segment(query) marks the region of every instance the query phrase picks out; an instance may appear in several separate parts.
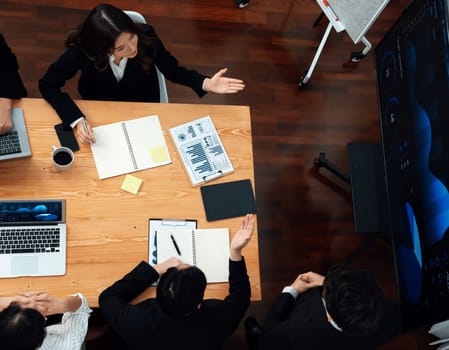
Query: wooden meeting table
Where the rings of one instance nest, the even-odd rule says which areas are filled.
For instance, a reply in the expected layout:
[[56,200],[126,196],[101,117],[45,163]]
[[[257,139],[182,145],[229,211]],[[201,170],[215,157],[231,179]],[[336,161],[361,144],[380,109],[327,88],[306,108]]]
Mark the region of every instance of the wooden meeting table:
[[[67,200],[67,259],[66,274],[62,276],[9,278],[0,280],[0,295],[13,295],[20,291],[43,290],[58,297],[80,292],[87,297],[91,307],[98,307],[98,297],[101,292],[134,268],[141,260],[148,261],[148,218],[197,219],[199,228],[217,228],[228,227],[232,238],[243,218],[235,218],[210,222],[206,220],[199,187],[192,187],[179,156],[168,133],[169,128],[206,115],[210,115],[234,167],[234,172],[211,182],[218,183],[250,178],[254,187],[254,176],[250,111],[248,106],[234,106],[187,104],[171,104],[89,101],[76,101],[92,126],[97,126],[150,115],[158,115],[168,147],[172,164],[132,173],[143,180],[139,193],[134,195],[120,189],[125,175],[99,180],[89,144],[80,144],[80,150],[76,152],[73,166],[67,172],[58,172],[51,163],[51,145],[60,145],[53,126],[61,121],[50,105],[42,99],[25,98],[15,104],[23,108],[32,152],[32,157],[0,162],[0,197],[4,199],[30,199],[59,198]],[[261,300],[257,225],[253,237],[243,252],[247,265],[251,284],[252,300]],[[205,298],[224,298],[228,293],[228,283],[208,284]],[[143,295],[154,296],[154,288],[149,288]]]

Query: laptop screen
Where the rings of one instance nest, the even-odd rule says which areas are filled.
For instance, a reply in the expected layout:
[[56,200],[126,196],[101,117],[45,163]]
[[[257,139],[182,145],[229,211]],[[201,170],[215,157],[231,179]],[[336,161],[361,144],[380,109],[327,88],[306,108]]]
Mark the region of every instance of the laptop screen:
[[12,200],[10,201],[0,201],[0,226],[4,225],[19,224],[48,223],[61,222],[65,222],[65,200]]

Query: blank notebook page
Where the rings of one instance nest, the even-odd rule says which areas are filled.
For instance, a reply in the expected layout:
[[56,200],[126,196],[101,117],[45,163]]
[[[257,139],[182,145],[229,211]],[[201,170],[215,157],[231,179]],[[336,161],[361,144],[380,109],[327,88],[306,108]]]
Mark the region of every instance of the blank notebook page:
[[[160,263],[172,257],[176,257],[184,263],[197,266],[205,273],[208,283],[223,282],[228,282],[229,266],[229,230],[225,228],[217,229],[206,229],[186,230],[186,229],[168,231],[158,231],[156,235],[157,244],[157,261]],[[170,237],[170,233],[174,238],[182,255],[178,254],[174,245]]]
[[196,255],[196,264],[206,275],[208,283],[219,282],[227,282],[229,274],[229,255],[230,251],[229,234],[229,230],[225,228],[221,229],[197,229],[195,233]]

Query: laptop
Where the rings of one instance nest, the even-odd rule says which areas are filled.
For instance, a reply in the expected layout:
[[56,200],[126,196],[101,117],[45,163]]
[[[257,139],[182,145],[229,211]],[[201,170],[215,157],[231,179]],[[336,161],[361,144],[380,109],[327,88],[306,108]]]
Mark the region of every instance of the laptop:
[[4,278],[24,276],[43,276],[64,275],[66,270],[66,203],[64,199],[51,199],[47,200],[0,200],[0,278]]
[[22,108],[13,108],[11,111],[13,125],[12,130],[8,133],[0,136],[0,160],[19,158],[24,157],[31,156],[31,151],[24,118]]

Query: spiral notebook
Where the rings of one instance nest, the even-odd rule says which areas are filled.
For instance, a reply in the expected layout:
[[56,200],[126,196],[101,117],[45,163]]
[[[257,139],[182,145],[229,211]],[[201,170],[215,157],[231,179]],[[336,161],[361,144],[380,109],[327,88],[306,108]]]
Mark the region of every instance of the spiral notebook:
[[172,257],[176,257],[187,264],[194,265],[201,269],[205,274],[208,283],[224,282],[228,282],[229,270],[229,255],[230,251],[229,232],[228,228],[220,228],[216,229],[193,229],[158,231],[156,236],[157,242],[157,259],[158,263],[162,262]]
[[146,169],[171,163],[170,157],[158,116],[154,115],[105,125],[92,128],[97,143],[91,144],[91,148],[95,162],[99,178],[102,179]]

